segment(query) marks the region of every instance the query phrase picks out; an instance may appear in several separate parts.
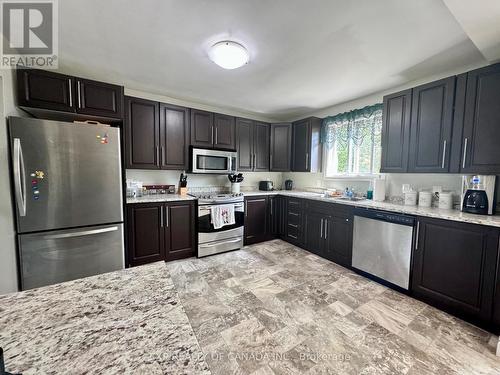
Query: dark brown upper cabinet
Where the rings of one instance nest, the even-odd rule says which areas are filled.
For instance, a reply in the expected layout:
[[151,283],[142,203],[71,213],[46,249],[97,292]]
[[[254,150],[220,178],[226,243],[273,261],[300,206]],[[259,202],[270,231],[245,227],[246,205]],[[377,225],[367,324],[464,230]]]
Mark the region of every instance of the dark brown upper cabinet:
[[255,121],[254,124],[254,171],[269,171],[270,133],[270,129],[269,124],[261,122]]
[[291,170],[291,151],[292,129],[292,123],[276,123],[271,125],[270,150],[270,171],[283,172],[287,172]]
[[495,284],[495,272],[498,250],[499,232],[497,228],[428,218],[419,218],[418,231],[418,240],[415,246],[411,288],[414,295],[436,306],[465,317],[487,321],[491,319]]
[[499,145],[500,135],[500,64],[495,64],[487,67],[468,72],[465,97],[465,105],[463,121],[463,133],[461,145],[461,152],[462,158],[460,167],[462,172],[471,173],[500,174],[500,149]]
[[213,147],[214,140],[214,136],[213,123],[214,114],[210,112],[195,109],[191,109],[191,145],[201,147]]
[[77,113],[86,114],[94,116],[100,116],[114,118],[123,118],[123,105],[124,91],[122,86],[79,78],[76,78],[76,93]]
[[231,116],[220,114],[214,114],[214,142],[213,147],[220,149],[225,149],[234,150],[236,146],[235,143],[235,118]]
[[159,103],[143,99],[130,97],[125,97],[125,120],[124,124],[125,130],[125,144],[126,168],[137,169],[160,169],[160,144],[159,107]]
[[409,172],[442,173],[449,171],[450,152],[452,146],[451,142],[452,138],[453,112],[456,76],[447,78],[417,87],[412,89],[412,103],[410,133],[410,137]]
[[254,124],[252,120],[241,118],[236,118],[236,148],[238,152],[238,171],[252,171],[254,164],[254,143],[253,139],[254,135]]
[[317,172],[321,171],[321,167],[322,149],[320,141],[321,119],[313,117],[311,117],[293,123],[292,126],[293,131],[292,140],[292,171],[301,172]]
[[37,117],[67,120],[79,119],[78,120],[92,119],[107,122],[117,122],[123,118],[124,98],[124,90],[122,86],[65,75],[53,72],[33,69],[17,69],[18,104],[24,109]]
[[269,143],[270,135],[269,124],[242,118],[236,118],[236,148],[238,152],[238,171],[269,171]]
[[195,109],[191,109],[191,146],[210,148],[231,149],[235,149],[236,145],[235,134],[235,121],[234,117]]
[[382,149],[381,172],[386,173],[403,172],[407,172],[408,168],[408,157],[410,134],[410,125],[411,107],[412,89],[403,91],[385,96],[383,100],[383,115],[382,138]]
[[75,112],[74,89],[74,77],[47,71],[32,69],[17,69],[18,105],[24,107],[39,108],[58,111]]
[[168,104],[160,103],[160,165],[162,169],[184,170],[188,168],[189,132],[190,128],[189,123],[189,109],[187,108]]

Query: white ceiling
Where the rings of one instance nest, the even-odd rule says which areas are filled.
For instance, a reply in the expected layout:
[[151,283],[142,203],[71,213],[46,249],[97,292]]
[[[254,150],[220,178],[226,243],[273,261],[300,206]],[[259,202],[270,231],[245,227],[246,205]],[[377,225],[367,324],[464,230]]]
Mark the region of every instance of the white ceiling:
[[[60,69],[69,73],[122,84],[129,88],[256,114],[279,120],[284,120],[422,78],[485,61],[482,55],[441,0],[141,0],[61,0],[59,4]],[[207,58],[207,48],[218,40],[232,39],[245,45],[250,50],[251,62],[244,67],[230,71],[221,69]]]

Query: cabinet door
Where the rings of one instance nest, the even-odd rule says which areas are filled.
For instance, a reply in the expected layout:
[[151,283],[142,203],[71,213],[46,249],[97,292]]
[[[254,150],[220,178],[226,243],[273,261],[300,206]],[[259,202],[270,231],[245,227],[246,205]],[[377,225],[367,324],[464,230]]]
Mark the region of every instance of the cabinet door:
[[465,106],[463,140],[462,143],[462,152],[463,158],[461,171],[469,173],[500,174],[500,149],[499,145],[500,133],[500,103],[499,99],[500,87],[500,64],[490,66],[469,72],[467,76],[467,86]]
[[96,81],[88,80],[80,78],[76,78],[77,90],[77,112],[83,114],[98,116],[103,116],[113,118],[123,118],[123,102],[124,94],[123,87],[121,86]]
[[212,148],[214,142],[213,113],[199,110],[195,109],[191,109],[191,145],[195,146]]
[[21,106],[30,107],[69,112],[75,112],[74,97],[74,81],[73,77],[47,71],[32,69],[17,69],[18,104]]
[[128,234],[127,238],[128,254],[128,264],[132,266],[163,260],[165,256],[164,237],[163,204],[129,204],[127,207],[127,222]]
[[412,94],[411,128],[410,145],[409,172],[422,172],[431,173],[448,172],[449,167],[451,144],[453,113],[453,108],[456,77],[451,77],[414,88]]
[[310,142],[311,130],[310,121],[307,119],[292,124],[293,131],[292,142],[292,171],[299,172],[310,172],[310,150],[311,140]]
[[325,223],[327,219],[323,213],[313,212],[308,212],[305,216],[305,245],[306,249],[320,256],[324,257],[325,243]]
[[195,205],[191,202],[186,203],[170,203],[164,207],[166,213],[165,218],[165,245],[166,251],[165,258],[167,261],[187,258],[195,255]]
[[248,119],[238,118],[236,121],[236,131],[237,135],[236,137],[238,156],[238,171],[253,171],[254,139],[253,141],[254,133],[254,128],[253,121]]
[[290,171],[291,163],[291,123],[280,123],[278,124],[271,124],[271,134],[270,157],[270,171],[285,172]]
[[125,138],[126,168],[133,169],[160,169],[159,152],[159,103],[139,98],[126,97],[125,102],[126,109],[125,114]]
[[260,122],[254,122],[254,171],[269,171],[269,158],[270,136],[269,124],[264,123]]
[[236,148],[235,143],[235,118],[231,116],[219,114],[214,114],[214,147],[221,149],[228,149],[233,150]]
[[336,263],[346,267],[350,267],[352,262],[352,218],[346,215],[335,216],[328,217],[325,224],[324,235],[326,242],[324,257]]
[[253,197],[245,199],[245,213],[244,236],[244,240],[245,244],[250,244],[264,241],[267,239],[268,227],[268,208],[267,197]]
[[495,277],[495,268],[497,253],[499,232],[496,228],[434,219],[420,218],[418,240],[414,254],[412,284],[411,288],[414,294],[428,302],[457,314],[487,320],[491,319]]
[[278,196],[269,196],[268,201],[268,206],[269,218],[268,222],[269,228],[269,236],[272,238],[278,237],[280,233],[280,200]]
[[189,109],[184,107],[180,107],[172,105],[160,103],[160,164],[162,169],[166,169],[183,170],[188,169],[189,129]]
[[389,173],[394,172],[407,172],[408,168],[408,160],[410,132],[411,97],[412,93],[410,89],[401,92],[389,95],[384,97],[383,114],[382,139],[382,151],[381,172]]

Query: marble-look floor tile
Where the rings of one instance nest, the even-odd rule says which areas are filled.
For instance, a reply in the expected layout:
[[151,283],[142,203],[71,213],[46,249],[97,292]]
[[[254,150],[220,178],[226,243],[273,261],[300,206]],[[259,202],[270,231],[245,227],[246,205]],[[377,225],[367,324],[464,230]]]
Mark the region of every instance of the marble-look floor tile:
[[411,323],[411,319],[401,313],[394,308],[375,300],[372,300],[359,307],[356,311],[370,319],[390,331],[397,334],[406,328]]

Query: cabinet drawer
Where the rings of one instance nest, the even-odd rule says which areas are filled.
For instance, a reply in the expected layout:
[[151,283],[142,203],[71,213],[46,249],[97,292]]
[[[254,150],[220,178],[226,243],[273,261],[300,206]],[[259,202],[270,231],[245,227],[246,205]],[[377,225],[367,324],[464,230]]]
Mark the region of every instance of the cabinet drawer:
[[291,240],[297,241],[299,240],[301,236],[300,233],[300,226],[295,224],[289,223],[288,222],[287,229],[287,237],[293,239]]

